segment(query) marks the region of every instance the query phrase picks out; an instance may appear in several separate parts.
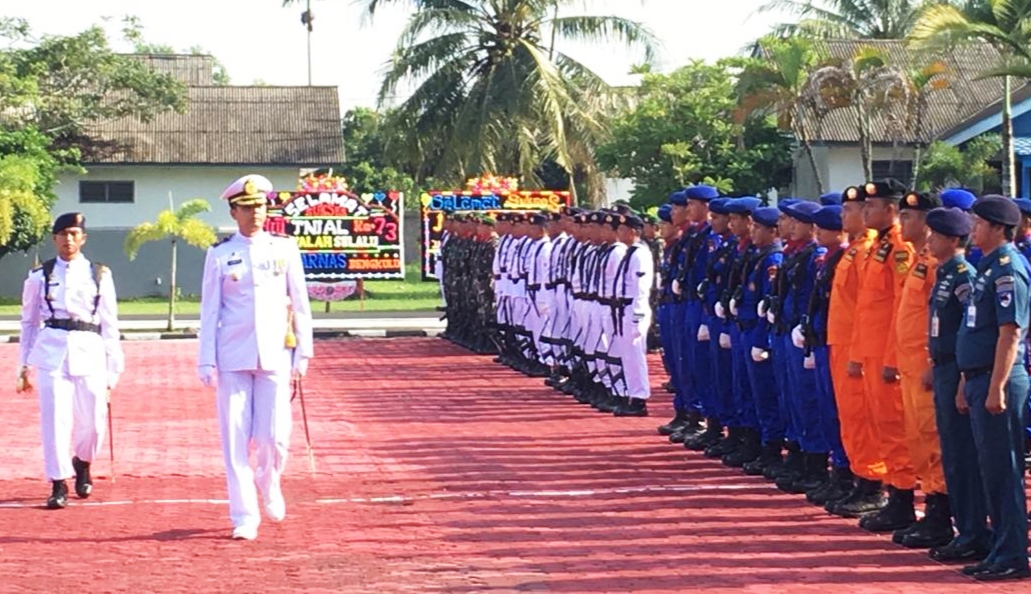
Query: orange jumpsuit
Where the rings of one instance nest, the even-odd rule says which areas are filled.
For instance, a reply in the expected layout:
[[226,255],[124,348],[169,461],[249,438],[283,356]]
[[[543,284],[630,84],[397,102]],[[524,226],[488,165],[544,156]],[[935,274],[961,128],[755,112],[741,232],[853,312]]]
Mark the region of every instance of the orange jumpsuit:
[[924,248],[918,255],[904,283],[896,320],[897,356],[904,410],[906,438],[916,477],[920,480],[922,490],[926,493],[947,493],[941,461],[941,451],[936,422],[933,391],[924,388],[921,376],[931,368],[928,349],[928,334],[929,302],[936,278],[937,260]]
[[897,343],[894,324],[904,282],[912,265],[915,255],[911,246],[901,239],[900,227],[897,223],[880,234],[861,265],[859,275],[859,291],[849,359],[863,364],[864,401],[867,415],[872,419],[877,448],[877,452],[864,452],[863,460],[879,456],[886,468],[884,482],[899,489],[913,489],[917,482],[907,442],[900,384],[884,382],[882,373],[885,366],[897,367]]
[[848,376],[847,370],[854,327],[860,268],[877,235],[874,230],[868,230],[865,234],[853,240],[835,268],[829,302],[827,336],[833,385],[840,423],[841,439],[853,473],[869,480],[882,480],[886,469],[880,457],[872,423],[873,419],[868,416],[865,404],[863,379]]

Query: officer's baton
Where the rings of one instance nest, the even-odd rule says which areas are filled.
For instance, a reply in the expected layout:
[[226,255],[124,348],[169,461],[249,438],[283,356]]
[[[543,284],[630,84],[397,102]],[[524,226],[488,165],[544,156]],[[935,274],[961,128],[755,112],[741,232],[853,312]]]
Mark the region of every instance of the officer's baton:
[[302,377],[296,377],[293,381],[293,394],[291,401],[299,395],[302,413],[302,417],[305,434],[307,454],[309,461],[310,472],[315,475],[315,466],[314,457],[307,418],[303,389]]

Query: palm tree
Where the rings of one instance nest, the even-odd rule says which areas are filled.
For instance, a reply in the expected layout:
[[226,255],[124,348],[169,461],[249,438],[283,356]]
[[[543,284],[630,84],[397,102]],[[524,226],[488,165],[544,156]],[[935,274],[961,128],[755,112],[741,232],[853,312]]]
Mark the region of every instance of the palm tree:
[[943,61],[936,60],[924,66],[910,68],[906,74],[910,88],[910,99],[901,128],[915,139],[912,179],[910,181],[910,187],[917,187],[924,148],[928,146],[931,140],[928,136],[925,124],[929,109],[929,96],[934,92],[948,87],[947,68]]
[[169,305],[167,323],[167,331],[173,331],[175,319],[174,315],[177,289],[177,245],[181,241],[199,248],[205,249],[215,242],[216,236],[215,230],[211,226],[197,218],[198,214],[211,210],[208,202],[202,199],[188,200],[176,210],[169,192],[169,204],[170,208],[159,213],[155,222],[144,222],[129,232],[125,239],[123,249],[131,261],[135,259],[141,246],[150,242],[168,240],[171,245],[171,261],[169,281]]
[[807,90],[809,73],[823,59],[810,40],[799,37],[783,39],[767,36],[759,41],[758,45],[765,53],[764,58],[748,64],[738,78],[739,112],[740,119],[758,115],[772,115],[776,117],[779,127],[792,132],[806,155],[813,173],[819,194],[824,193],[824,183],[812,147],[812,138],[819,124],[816,111]]
[[1012,195],[1017,187],[1015,173],[1011,98],[1012,76],[1031,77],[1031,0],[970,0],[961,7],[945,4],[932,5],[923,12],[909,37],[917,48],[948,48],[960,43],[981,42],[990,44],[999,54],[999,63],[985,65],[984,77],[1001,77],[1003,81],[1003,96],[1001,132],[1003,146],[1002,187],[1004,195]]
[[916,22],[921,9],[928,0],[794,0],[772,0],[759,8],[759,12],[784,12],[796,18],[797,22],[781,24],[774,28],[774,33],[779,36],[788,36],[798,34],[811,37],[828,38],[895,39],[905,38]]
[[528,186],[538,181],[535,171],[545,160],[552,160],[572,176],[580,174],[598,199],[604,191],[600,171],[594,162],[594,149],[606,135],[606,112],[599,108],[614,91],[595,73],[561,49],[563,42],[624,43],[630,48],[643,50],[647,60],[652,60],[655,44],[652,34],[638,22],[617,16],[559,16],[558,9],[573,3],[569,0],[362,0],[370,17],[380,5],[404,3],[414,8],[385,73],[379,95],[381,105],[402,88],[414,87],[414,91],[399,105],[396,121],[407,128],[410,150],[422,153],[428,146],[444,147],[432,175],[452,180],[465,179],[486,171],[521,175]]

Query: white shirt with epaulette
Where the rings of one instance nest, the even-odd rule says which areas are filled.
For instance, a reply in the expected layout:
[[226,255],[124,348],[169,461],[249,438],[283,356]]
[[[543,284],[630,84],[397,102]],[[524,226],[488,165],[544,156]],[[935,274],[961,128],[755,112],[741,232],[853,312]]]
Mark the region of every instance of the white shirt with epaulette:
[[221,371],[288,371],[292,364],[291,351],[286,345],[288,308],[292,308],[298,355],[309,358],[313,355],[311,313],[300,252],[294,239],[260,232],[250,238],[237,233],[208,249],[204,267],[202,287],[199,366],[214,365]]

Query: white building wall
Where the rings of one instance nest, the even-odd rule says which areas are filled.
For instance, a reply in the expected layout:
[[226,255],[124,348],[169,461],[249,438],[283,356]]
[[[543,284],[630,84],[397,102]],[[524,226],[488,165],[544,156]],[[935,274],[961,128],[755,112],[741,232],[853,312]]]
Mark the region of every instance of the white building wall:
[[[862,163],[860,147],[856,146],[836,146],[830,148],[827,153],[828,165],[828,176],[825,181],[826,191],[841,191],[849,186],[857,185],[866,181]],[[888,147],[874,147],[872,157],[873,161],[886,161],[890,160],[903,161],[912,161],[914,157],[914,150],[908,147],[899,147],[895,149]],[[907,184],[909,180],[899,180]]]

